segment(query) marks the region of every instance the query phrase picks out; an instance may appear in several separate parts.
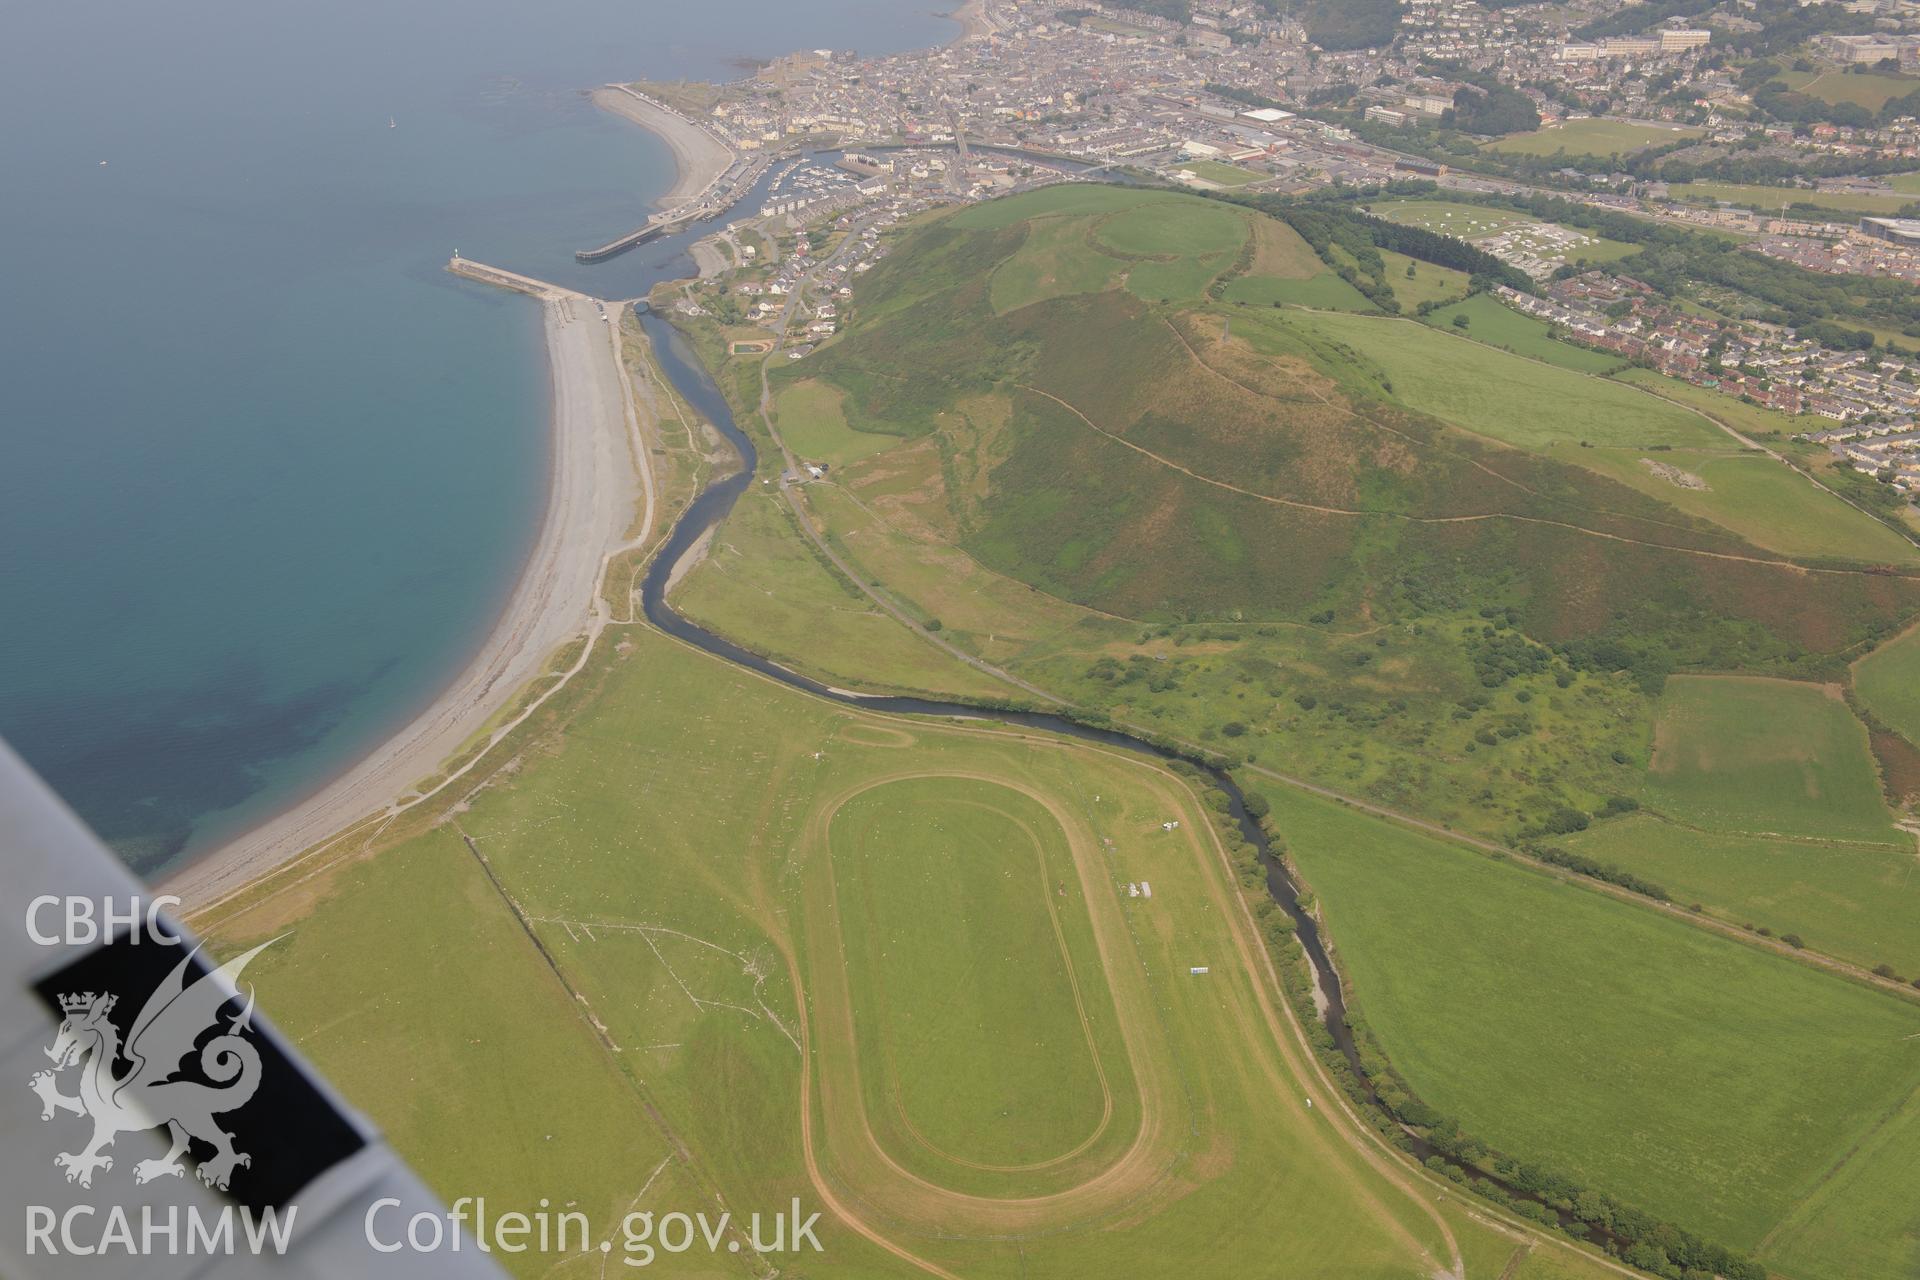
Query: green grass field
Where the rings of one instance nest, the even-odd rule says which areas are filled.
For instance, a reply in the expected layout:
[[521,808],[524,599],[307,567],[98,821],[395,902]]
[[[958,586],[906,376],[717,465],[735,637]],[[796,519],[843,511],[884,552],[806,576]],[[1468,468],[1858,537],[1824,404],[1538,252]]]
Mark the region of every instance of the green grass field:
[[[1085,909],[1077,897],[1054,906],[1055,889],[1074,877],[1064,831],[1039,803],[997,783],[928,776],[883,783],[855,794],[833,812],[829,837],[837,913],[846,943],[853,1021],[883,1070],[864,1074],[869,1116],[893,1118],[914,1144],[952,1160],[1010,1167],[1042,1165],[1091,1142],[1104,1128],[1103,1097],[1129,1100],[1131,1082]],[[1132,1108],[1123,1141],[1140,1122]]]
[[320,896],[297,891],[291,907],[270,906],[249,942],[283,932],[289,910],[298,924],[247,969],[274,1021],[355,1105],[374,1116],[393,1145],[447,1199],[485,1191],[499,1211],[534,1211],[542,1199],[577,1206],[597,1223],[616,1222],[668,1148],[618,1064],[603,1053],[562,988],[542,967],[520,928],[452,829],[422,836],[370,863],[349,868]]
[[1488,150],[1547,157],[1562,152],[1569,155],[1605,155],[1626,154],[1646,147],[1702,136],[1703,130],[1686,126],[1645,125],[1603,118],[1588,118],[1549,125],[1530,133],[1511,135],[1485,145]]
[[1817,73],[1788,72],[1781,77],[1782,81],[1795,90],[1834,104],[1850,102],[1877,113],[1892,98],[1904,96],[1920,88],[1920,78],[1872,72],[1857,72],[1845,70],[1829,70]]
[[1143,300],[1161,302],[1197,302],[1211,283],[1230,267],[1252,232],[1245,215],[1231,207],[1213,203],[1173,202],[1146,200],[1101,219],[1092,230],[1093,239],[1104,249],[1132,262],[1124,271],[1128,290]]
[[802,459],[842,466],[898,444],[898,438],[853,430],[846,422],[839,393],[833,388],[817,381],[809,380],[787,385],[778,393],[773,406],[775,423],[786,442]]
[[[1020,250],[993,270],[990,295],[996,312],[1005,313],[1052,298],[1104,291],[1123,278],[1128,288],[1142,298],[1157,301],[1197,301],[1210,283],[1230,266],[1250,233],[1247,216],[1222,204],[1191,205],[1148,196],[1115,206],[1084,194],[1084,189],[1058,186],[1014,201],[1030,200],[1036,211]],[[1102,215],[1089,224],[1084,215]]]
[[[1838,557],[1886,563],[1913,563],[1920,558],[1920,549],[1886,526],[1814,487],[1811,482],[1771,459],[1749,453],[1737,456],[1701,459],[1697,471],[1720,501],[1711,504],[1711,517],[1760,545],[1792,555],[1815,557]],[[1687,508],[1685,500],[1675,504]]]
[[[1836,498],[1809,492],[1803,478],[1784,476],[1751,458],[1702,459],[1699,469],[1677,457],[1662,459],[1696,470],[1718,490],[1726,490],[1741,499],[1724,505],[1715,518],[1760,545],[1794,555],[1835,556],[1881,563],[1914,563],[1920,556],[1913,539]],[[1763,440],[1832,490],[1849,479],[1824,449],[1797,446],[1787,437],[1794,433],[1825,429],[1826,420],[1814,415],[1788,415],[1643,369],[1627,368],[1610,376],[1697,410],[1750,438]]]
[[1872,1130],[1774,1232],[1765,1251],[1770,1262],[1786,1275],[1865,1277],[1913,1275],[1920,1260],[1920,1216],[1911,1184],[1903,1173],[1920,1167],[1920,1091],[1910,1094],[1905,1107]]
[[[1440,302],[1464,298],[1469,288],[1469,278],[1466,273],[1419,261],[1393,251],[1382,251],[1382,257],[1386,264],[1386,279],[1405,310],[1409,311],[1426,302]],[[1408,275],[1408,267],[1413,267],[1413,275]]]
[[1885,963],[1902,975],[1920,974],[1920,882],[1913,845],[1728,835],[1673,825],[1643,814],[1601,824],[1564,841],[1569,847],[1642,876],[1665,888],[1677,902],[1696,903],[1726,923],[1770,929],[1777,936],[1796,935],[1809,947],[1870,969]]
[[952,224],[966,229],[991,230],[1010,227],[1028,220],[1053,215],[1087,216],[1114,213],[1164,201],[1179,201],[1181,196],[1163,192],[1144,192],[1139,189],[1092,183],[1063,183],[1004,199],[973,205],[952,215]]
[[1552,337],[1546,323],[1508,308],[1492,295],[1478,294],[1456,305],[1437,309],[1428,316],[1427,323],[1446,332],[1453,332],[1455,315],[1465,315],[1469,324],[1463,335],[1526,357],[1581,372],[1610,373],[1624,362],[1617,356],[1584,348]]
[[1209,202],[1204,203],[1148,201],[1116,213],[1100,223],[1095,235],[1102,244],[1130,257],[1205,257],[1238,251],[1250,233],[1245,215],[1230,206]]
[[[1850,559],[1874,563],[1914,563],[1920,560],[1920,549],[1884,525],[1820,489],[1802,475],[1766,456],[1740,450],[1731,439],[1720,449],[1675,449],[1654,453],[1637,450],[1584,450],[1579,461],[1681,510],[1713,521],[1760,547],[1789,556]],[[1705,482],[1707,489],[1688,488],[1647,465],[1667,466]]]
[[1675,821],[1715,832],[1865,841],[1911,849],[1909,837],[1895,831],[1881,792],[1864,730],[1835,688],[1781,681],[1689,676],[1671,679],[1660,701],[1651,766],[1641,798],[1644,805]]
[[1037,219],[1029,224],[1027,239],[1018,252],[993,271],[991,297],[995,311],[1003,313],[1053,297],[1101,291],[1111,287],[1125,268],[1125,263],[1099,251],[1090,241],[1085,223],[1075,218]]
[[1344,280],[1330,272],[1303,279],[1249,275],[1235,279],[1226,286],[1224,297],[1227,302],[1261,306],[1296,306],[1318,310],[1369,311],[1374,309],[1370,301]]
[[[1407,406],[1487,436],[1530,449],[1577,447],[1583,441],[1598,446],[1644,447],[1657,444],[1707,446],[1720,444],[1725,437],[1695,416],[1610,383],[1471,343],[1434,327],[1407,321],[1356,316],[1323,315],[1292,320],[1356,351],[1392,383],[1392,395]],[[1539,412],[1543,403],[1555,406],[1550,416]]]
[[1855,688],[1872,713],[1913,744],[1920,745],[1920,630],[1914,630],[1877,649],[1856,663],[1853,670]]
[[1267,175],[1222,162],[1210,160],[1193,160],[1182,163],[1178,167],[1193,173],[1196,177],[1219,186],[1237,188],[1262,179]]
[[1669,191],[1678,198],[1725,202],[1777,213],[1783,206],[1798,203],[1811,204],[1819,207],[1866,214],[1893,214],[1911,202],[1911,198],[1867,193],[1820,191],[1802,188],[1707,182],[1676,184]]
[[999,682],[946,655],[902,627],[821,560],[791,522],[783,500],[769,489],[745,493],[703,560],[675,589],[674,604],[692,619],[726,634],[751,636],[755,648],[778,660],[799,662],[829,678],[906,691],[994,694],[1005,691]]
[[[1420,1096],[1502,1150],[1549,1163],[1654,1212],[1737,1246],[1756,1247],[1783,1223],[1807,1217],[1810,1231],[1861,1232],[1852,1252],[1879,1268],[1860,1270],[1807,1249],[1789,1275],[1814,1280],[1897,1280],[1899,1254],[1853,1205],[1821,1197],[1832,1170],[1910,1098],[1920,1080],[1920,1009],[1572,884],[1562,883],[1281,787],[1263,787],[1294,858],[1318,896],[1366,1022]],[[1871,1161],[1873,1173],[1908,1188],[1904,1202],[1876,1189],[1877,1204],[1897,1202],[1909,1233],[1920,1214],[1913,1171],[1893,1149]]]
[[1144,301],[1165,303],[1180,302],[1199,302],[1209,286],[1233,264],[1233,254],[1224,252],[1198,257],[1182,257],[1170,262],[1152,261],[1138,263],[1127,270],[1127,290]]

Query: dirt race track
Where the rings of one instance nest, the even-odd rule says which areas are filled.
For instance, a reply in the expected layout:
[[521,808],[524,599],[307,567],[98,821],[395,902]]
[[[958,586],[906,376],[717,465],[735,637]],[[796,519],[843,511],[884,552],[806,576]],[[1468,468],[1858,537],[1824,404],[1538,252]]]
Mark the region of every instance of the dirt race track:
[[[1032,778],[1011,752],[1006,770],[928,767],[922,750],[912,756],[921,766],[873,773],[816,799],[794,854],[804,915],[787,955],[801,1013],[803,1153],[814,1188],[855,1230],[933,1274],[949,1273],[921,1253],[928,1242],[1016,1240],[1140,1223],[1175,1208],[1182,1199],[1277,1155],[1360,1202],[1424,1275],[1448,1274],[1460,1265],[1452,1234],[1424,1192],[1336,1124],[1326,1101],[1317,1112],[1305,1100],[1323,1091],[1272,992],[1265,957],[1228,876],[1228,863],[1196,796],[1182,781],[1145,762],[1097,748],[1029,738],[1034,753],[1097,751],[1105,774],[1127,773],[1129,823],[1107,823]],[[1098,1071],[1099,1123],[1075,1144],[1029,1163],[997,1164],[946,1153],[921,1135],[898,1102],[898,1080],[883,1079],[892,1064],[860,1022],[833,858],[834,819],[848,803],[881,787],[932,778],[988,784],[1034,802],[1058,826],[1078,881],[1078,896],[1047,892],[1046,868],[1033,878],[1067,965],[1086,1047],[1098,1063],[1095,1025],[1116,1029],[1125,1071]],[[1137,814],[1179,814],[1179,827],[1169,835],[1154,822],[1154,909],[1131,903],[1110,859],[1143,839]],[[1197,917],[1228,946],[1205,980],[1193,980],[1167,958],[1174,947],[1193,947],[1188,921]],[[1061,916],[1083,905],[1104,977],[1073,972]],[[1270,1130],[1256,1139],[1239,1119],[1251,1107],[1286,1130],[1293,1146],[1274,1152]],[[1196,1053],[1230,1064],[1229,1081],[1190,1069]],[[851,722],[849,740],[878,746],[868,723]]]

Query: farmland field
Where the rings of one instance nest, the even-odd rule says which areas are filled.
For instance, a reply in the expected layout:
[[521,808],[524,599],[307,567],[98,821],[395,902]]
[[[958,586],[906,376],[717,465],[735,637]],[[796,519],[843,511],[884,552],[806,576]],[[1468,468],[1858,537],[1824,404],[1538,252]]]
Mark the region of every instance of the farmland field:
[[1920,1166],[1920,1090],[1914,1091],[1903,1108],[1876,1127],[1829,1174],[1822,1184],[1776,1228],[1766,1250],[1769,1260],[1786,1275],[1861,1277],[1912,1275],[1920,1256],[1920,1215],[1908,1173]]
[[[1511,356],[1408,321],[1327,315],[1293,321],[1346,345],[1377,366],[1393,384],[1395,397],[1415,409],[1511,444],[1536,449],[1594,444],[1645,448],[1651,444],[1718,446],[1726,437],[1695,416],[1610,383]],[[1538,412],[1544,402],[1557,407],[1551,416]]]
[[1486,149],[1537,156],[1550,156],[1562,152],[1571,155],[1602,155],[1625,154],[1650,146],[1701,136],[1703,131],[1689,126],[1641,124],[1603,118],[1590,118],[1549,125],[1530,133],[1511,135],[1488,144]]
[[1224,295],[1225,301],[1262,306],[1273,305],[1288,305],[1320,310],[1365,311],[1373,309],[1371,302],[1343,279],[1329,272],[1304,278],[1249,274],[1235,279],[1227,285]]
[[[1640,1206],[1739,1246],[1756,1247],[1783,1222],[1807,1219],[1809,1232],[1862,1227],[1854,1206],[1821,1192],[1831,1170],[1909,1101],[1920,1080],[1920,1009],[1580,887],[1536,874],[1279,786],[1264,787],[1293,856],[1322,903],[1367,1024],[1416,1091],[1494,1146],[1559,1167]],[[1789,1274],[1811,1280],[1897,1280],[1900,1255],[1869,1228],[1857,1251],[1878,1269],[1855,1270],[1808,1250]],[[1913,1172],[1890,1150],[1875,1167],[1907,1190],[1893,1233],[1920,1220]]]
[[1577,346],[1552,337],[1545,322],[1518,312],[1483,292],[1452,306],[1437,309],[1427,317],[1427,322],[1444,331],[1452,330],[1455,315],[1467,316],[1468,326],[1462,333],[1476,341],[1509,350],[1513,353],[1580,372],[1610,373],[1623,363],[1618,356]]
[[[603,1054],[560,985],[534,963],[519,926],[452,829],[425,834],[367,864],[336,874],[324,893],[295,904],[292,936],[264,952],[248,971],[279,1025],[360,1108],[375,1115],[389,1140],[427,1181],[451,1196],[485,1189],[501,1209],[533,1210],[542,1196],[578,1205],[598,1222],[618,1217],[668,1150],[616,1063]],[[278,903],[238,927],[282,933]],[[412,1086],[404,1100],[394,1089],[396,1063]]]
[[[1466,273],[1415,260],[1404,255],[1390,251],[1382,251],[1382,257],[1386,264],[1386,279],[1404,308],[1409,310],[1427,302],[1439,302],[1464,298],[1470,284]],[[1413,275],[1408,274],[1408,267],[1413,268]]]
[[1601,824],[1563,841],[1571,848],[1637,874],[1665,888],[1677,901],[1696,904],[1729,923],[1768,929],[1777,936],[1796,935],[1809,947],[1869,969],[1885,963],[1902,975],[1920,974],[1920,883],[1913,844],[1864,843],[1724,834],[1677,826],[1642,814]]
[[1912,630],[1863,658],[1854,665],[1854,682],[1859,695],[1874,714],[1913,744],[1920,745],[1920,630]]
[[1905,96],[1920,88],[1920,78],[1871,72],[1829,70],[1815,74],[1788,72],[1781,79],[1797,91],[1833,104],[1850,102],[1877,113],[1891,98]]
[[1895,830],[1881,793],[1865,731],[1834,687],[1771,680],[1687,676],[1669,680],[1659,708],[1651,767],[1641,797],[1643,805],[1677,822],[1723,833],[1778,834],[1837,840],[1856,840],[1910,848],[1909,838]]
[[[1913,563],[1920,559],[1920,548],[1879,522],[1815,487],[1809,480],[1776,461],[1759,454],[1724,448],[1717,450],[1674,450],[1646,456],[1630,450],[1613,457],[1590,456],[1582,460],[1591,466],[1601,466],[1625,482],[1659,496],[1681,509],[1712,519],[1758,545],[1790,556],[1835,557],[1886,563]],[[1703,490],[1689,489],[1664,479],[1649,469],[1648,463],[1659,463],[1698,477],[1707,487]]]

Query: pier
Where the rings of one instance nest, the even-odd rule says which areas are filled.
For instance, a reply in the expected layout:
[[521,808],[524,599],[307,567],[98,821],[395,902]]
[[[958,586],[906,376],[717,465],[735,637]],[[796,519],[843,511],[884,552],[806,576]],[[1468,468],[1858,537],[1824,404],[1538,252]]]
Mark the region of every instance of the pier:
[[519,292],[547,302],[575,299],[587,299],[589,295],[504,269],[460,257],[457,253],[449,261],[446,269],[450,272],[478,282]]
[[666,222],[664,215],[656,215],[643,226],[596,248],[577,250],[574,254],[576,261],[584,263],[603,261],[656,238],[665,232]]

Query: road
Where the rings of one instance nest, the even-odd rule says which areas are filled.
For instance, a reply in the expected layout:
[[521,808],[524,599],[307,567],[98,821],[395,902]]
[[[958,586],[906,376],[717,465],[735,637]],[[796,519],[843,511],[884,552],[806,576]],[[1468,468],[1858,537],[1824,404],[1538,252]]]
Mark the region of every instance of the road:
[[804,276],[786,300],[775,327],[775,345],[761,362],[758,416],[782,457],[782,473],[777,483],[799,526],[821,554],[887,614],[949,656],[1051,706],[1066,706],[1068,701],[974,656],[932,631],[845,560],[816,527],[811,514],[800,493],[803,468],[777,429],[771,409],[770,369],[774,360],[783,358],[786,339],[794,317],[809,289],[817,288],[824,272],[847,256],[861,234],[871,223],[870,219],[856,224],[837,249]]

